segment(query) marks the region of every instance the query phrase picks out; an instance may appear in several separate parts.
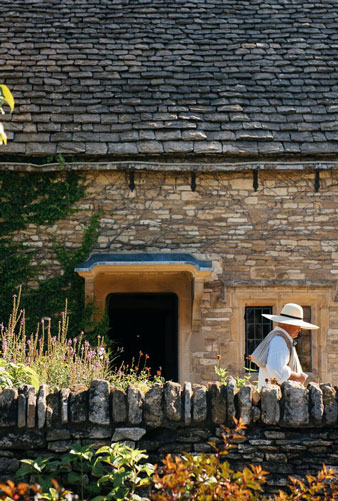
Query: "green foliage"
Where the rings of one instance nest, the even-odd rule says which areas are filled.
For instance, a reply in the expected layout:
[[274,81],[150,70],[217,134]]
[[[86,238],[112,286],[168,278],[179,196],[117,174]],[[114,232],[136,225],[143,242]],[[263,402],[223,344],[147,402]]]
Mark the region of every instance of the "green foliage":
[[68,300],[68,308],[70,319],[69,335],[73,337],[77,336],[79,332],[84,331],[88,340],[92,343],[96,341],[97,335],[104,336],[109,328],[109,324],[108,317],[105,315],[102,320],[96,322],[92,320],[94,312],[94,306],[91,302],[85,306],[84,287],[84,280],[73,270],[79,263],[87,258],[92,248],[95,244],[98,236],[101,213],[96,213],[91,218],[88,225],[83,234],[81,246],[77,249],[73,251],[67,250],[65,245],[54,241],[54,250],[59,261],[63,269],[63,274],[56,276],[44,281],[40,281],[38,289],[32,289],[25,296],[25,306],[29,320],[28,325],[32,328],[41,318],[41,312],[47,314],[52,317],[64,309],[65,300]]
[[[249,361],[249,368],[245,367],[243,368],[250,374],[247,374],[242,378],[238,376],[235,379],[237,388],[239,388],[248,384],[257,384],[257,382],[251,382],[251,374],[257,372],[257,370],[251,368],[251,357],[246,357]],[[216,376],[218,377],[218,381],[222,384],[227,384],[227,378],[229,374],[228,369],[220,367],[220,363],[221,355],[216,355],[217,363],[214,368]]]
[[98,487],[104,487],[107,492],[104,496],[100,495],[94,498],[97,501],[103,501],[108,499],[119,500],[117,501],[130,500],[141,501],[142,498],[136,493],[136,489],[143,488],[150,485],[152,476],[155,468],[152,464],[143,462],[148,456],[142,451],[136,449],[132,449],[124,444],[118,442],[108,447],[102,447],[96,453],[93,472],[100,477],[97,482]]
[[52,325],[51,318],[43,319],[36,332],[29,335],[26,334],[25,310],[20,309],[21,289],[18,296],[13,298],[13,308],[7,326],[2,325],[0,330],[3,359],[0,359],[0,386],[19,386],[24,383],[32,384],[38,389],[39,383],[48,384],[51,389],[57,388],[68,388],[76,384],[83,384],[89,386],[93,379],[109,379],[109,354],[104,346],[103,338],[99,337],[96,345],[92,346],[82,333],[73,339],[67,337],[68,332],[69,320],[67,309],[67,303],[58,323],[57,334],[52,333]]
[[71,171],[65,172],[60,179],[60,174],[53,172],[47,172],[42,174],[36,173],[21,173],[9,171],[2,171],[0,174],[0,196],[1,202],[0,213],[1,217],[0,228],[0,235],[8,234],[14,231],[25,229],[30,224],[51,226],[55,221],[65,218],[68,214],[72,212],[71,206],[84,195],[85,186],[79,182],[79,175]]
[[143,461],[148,457],[143,451],[132,449],[124,444],[119,442],[96,450],[89,446],[73,445],[68,453],[62,454],[60,458],[45,458],[41,457],[33,460],[21,460],[22,465],[16,474],[17,479],[29,477],[31,482],[35,482],[41,485],[44,492],[52,488],[53,478],[58,484],[62,481],[63,485],[71,485],[73,491],[77,493],[81,499],[93,499],[97,501],[110,500],[129,500],[137,501],[142,499],[136,491],[150,485],[152,475],[154,471],[154,466]]
[[20,363],[18,364],[4,360],[5,359],[0,358],[0,388],[13,387],[18,387],[23,384],[33,385],[37,391],[38,390],[40,381],[39,382],[39,377],[35,370],[30,367]]
[[133,358],[130,366],[122,362],[120,366],[112,370],[110,374],[110,383],[114,386],[127,390],[129,385],[135,385],[145,393],[155,384],[159,384],[163,385],[165,383],[165,379],[161,375],[161,369],[157,370],[156,375],[151,376],[150,369],[147,365],[150,357],[141,351],[140,350],[137,362]]
[[[71,320],[70,335],[75,336],[84,329],[91,341],[96,334],[104,335],[108,329],[108,320],[106,316],[101,322],[90,322],[94,309],[92,303],[84,307],[84,280],[73,271],[76,265],[87,258],[97,240],[101,214],[93,214],[84,231],[81,246],[73,251],[67,250],[65,243],[53,241],[53,247],[62,269],[60,274],[47,280],[39,281],[36,276],[43,271],[42,266],[32,265],[32,259],[35,249],[22,243],[15,238],[17,232],[27,229],[28,225],[49,226],[74,212],[73,204],[83,197],[86,187],[81,176],[77,173],[63,169],[60,173],[22,173],[7,171],[0,172],[0,273],[2,280],[2,286],[0,290],[0,321],[6,319],[11,307],[11,296],[17,292],[18,286],[24,285],[24,300],[26,311],[26,322],[30,330],[34,330],[41,318],[47,314],[53,316],[62,311],[67,298]],[[62,156],[57,157],[62,169],[64,163]],[[37,283],[36,287],[27,286],[33,282]]]

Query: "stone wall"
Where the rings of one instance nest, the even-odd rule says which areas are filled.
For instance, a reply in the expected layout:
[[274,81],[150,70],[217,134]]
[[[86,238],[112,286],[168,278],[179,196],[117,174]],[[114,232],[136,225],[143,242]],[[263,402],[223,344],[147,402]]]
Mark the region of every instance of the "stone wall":
[[223,425],[233,426],[233,417],[240,418],[247,424],[246,435],[237,447],[228,457],[235,468],[247,463],[259,463],[274,474],[270,477],[271,488],[285,484],[288,474],[303,474],[316,471],[324,462],[328,465],[338,467],[337,389],[330,384],[317,385],[312,382],[306,389],[298,383],[288,382],[281,387],[271,384],[263,387],[261,394],[253,387],[249,385],[237,388],[233,378],[229,377],[226,385],[212,383],[208,387],[186,383],[182,386],[172,382],[154,386],[144,395],[136,386],[130,386],[127,391],[110,387],[107,381],[99,380],[93,381],[90,388],[78,387],[49,393],[47,386],[41,386],[37,394],[33,387],[24,386],[17,389],[4,389],[0,396],[0,473],[2,478],[12,476],[18,468],[20,459],[66,452],[73,443],[91,444],[96,447],[118,441],[125,441],[131,446],[147,450],[152,461],[158,461],[168,453],[195,452],[209,452],[213,450],[208,442],[222,443]]
[[260,170],[258,174],[258,189],[254,192],[252,171],[200,172],[196,174],[196,191],[191,190],[191,176],[189,172],[171,172],[173,165],[168,165],[168,171],[135,171],[135,190],[130,191],[128,171],[86,171],[89,188],[86,196],[76,206],[79,211],[48,229],[32,226],[14,237],[36,250],[36,262],[46,264],[45,275],[41,273],[40,278],[61,272],[52,247],[52,237],[65,242],[69,249],[75,249],[80,245],[83,229],[95,211],[102,209],[101,232],[94,252],[187,252],[201,259],[212,260],[214,272],[212,279],[205,286],[201,304],[201,321],[199,331],[185,341],[191,360],[186,360],[191,382],[204,383],[212,380],[216,355],[221,354],[222,364],[235,374],[239,374],[243,365],[244,332],[238,321],[244,315],[238,309],[238,290],[246,293],[247,298],[258,297],[257,286],[261,294],[263,304],[269,304],[268,297],[276,310],[283,301],[311,301],[314,322],[321,325],[320,337],[314,336],[318,356],[314,357],[314,379],[338,383],[338,332],[337,328],[338,308],[336,297],[338,242],[336,226],[338,185],[336,170],[321,170],[319,192],[314,191],[314,170]]

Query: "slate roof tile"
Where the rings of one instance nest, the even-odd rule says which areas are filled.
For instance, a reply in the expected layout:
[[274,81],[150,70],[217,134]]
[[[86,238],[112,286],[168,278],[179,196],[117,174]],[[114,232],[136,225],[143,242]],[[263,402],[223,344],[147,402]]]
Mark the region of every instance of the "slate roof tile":
[[12,118],[5,114],[6,129],[13,138],[0,154],[48,155],[57,152],[94,155],[116,154],[121,155],[171,153],[194,153],[198,154],[237,153],[271,154],[276,153],[338,153],[338,3],[334,0],[319,0],[315,3],[298,0],[156,0],[90,0],[83,2],[69,0],[2,0],[3,15],[0,34],[2,79],[13,91],[17,106]]

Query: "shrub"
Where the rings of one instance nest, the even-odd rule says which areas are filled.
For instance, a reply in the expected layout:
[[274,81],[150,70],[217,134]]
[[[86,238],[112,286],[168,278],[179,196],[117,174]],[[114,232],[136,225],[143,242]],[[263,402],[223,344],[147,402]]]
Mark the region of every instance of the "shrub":
[[28,477],[31,481],[41,485],[43,492],[48,492],[55,487],[55,478],[57,484],[71,485],[73,491],[78,493],[81,499],[94,499],[98,501],[110,499],[115,500],[139,500],[143,499],[135,492],[143,489],[151,484],[151,479],[154,469],[154,465],[144,462],[148,457],[142,450],[132,449],[123,443],[117,443],[103,447],[95,451],[91,446],[74,445],[69,452],[62,455],[59,459],[47,458],[39,458],[32,460],[22,460],[23,465],[16,474],[17,478]]
[[33,376],[41,383],[50,385],[50,389],[71,387],[75,384],[82,384],[89,385],[93,379],[109,379],[109,356],[102,338],[98,336],[97,346],[93,347],[84,337],[83,333],[73,339],[67,338],[69,320],[67,309],[67,302],[58,324],[57,334],[52,333],[51,318],[42,319],[35,333],[27,336],[26,331],[25,310],[20,308],[21,289],[18,295],[13,297],[13,307],[7,327],[1,325],[2,360],[1,364],[17,376],[15,382],[17,386],[28,381],[29,375],[31,384],[35,382]]
[[279,494],[274,497],[275,501],[299,500],[306,501],[329,501],[338,499],[338,474],[334,472],[334,470],[323,465],[323,469],[318,472],[316,476],[310,475],[306,475],[304,480],[294,478],[290,476],[290,483],[286,489],[290,492],[279,491]]
[[135,385],[140,388],[143,392],[147,392],[153,384],[164,384],[165,380],[161,375],[161,369],[156,370],[156,375],[152,376],[150,367],[148,367],[149,355],[145,354],[140,350],[137,362],[133,358],[131,365],[127,365],[123,361],[121,365],[113,370],[110,375],[110,381],[112,385],[126,390],[129,385]]
[[215,448],[215,453],[195,455],[185,453],[181,457],[168,455],[163,461],[163,467],[156,466],[154,478],[154,487],[151,499],[155,501],[188,500],[257,500],[262,490],[262,486],[266,481],[268,473],[262,470],[261,466],[255,466],[245,467],[243,471],[232,471],[229,462],[224,461],[224,456],[233,446],[232,441],[243,437],[239,433],[245,426],[240,422],[236,422],[236,428],[232,431],[224,427],[224,447],[219,451],[214,444],[210,444]]

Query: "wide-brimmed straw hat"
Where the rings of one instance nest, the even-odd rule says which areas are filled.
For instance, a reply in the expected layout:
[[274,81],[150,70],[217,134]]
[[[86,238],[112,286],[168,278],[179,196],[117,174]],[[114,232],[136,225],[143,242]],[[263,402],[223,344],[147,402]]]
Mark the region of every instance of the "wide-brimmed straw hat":
[[308,322],[303,322],[303,309],[300,305],[293,303],[286,303],[282,309],[280,315],[262,314],[262,316],[276,322],[292,325],[300,326],[301,328],[310,330],[320,328],[316,325],[312,324]]

